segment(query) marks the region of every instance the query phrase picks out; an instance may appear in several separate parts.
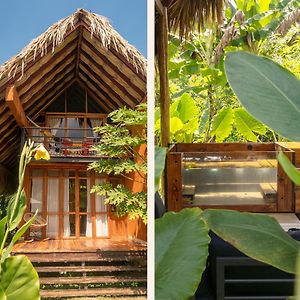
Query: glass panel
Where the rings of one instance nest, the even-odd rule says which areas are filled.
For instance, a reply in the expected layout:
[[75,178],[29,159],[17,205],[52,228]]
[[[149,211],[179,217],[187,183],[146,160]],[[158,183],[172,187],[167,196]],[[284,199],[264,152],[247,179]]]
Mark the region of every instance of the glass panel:
[[81,215],[79,216],[80,220],[80,236],[86,236],[87,220],[87,215]]
[[58,236],[58,225],[59,219],[58,215],[48,215],[47,220],[47,225],[46,229],[47,233],[47,237],[52,238],[57,238]]
[[[100,196],[96,194],[95,193],[96,210],[96,212],[107,212],[107,205],[105,205],[105,196]],[[106,181],[106,179],[102,178],[96,178],[95,181],[96,184],[103,183],[107,182]]]
[[107,217],[107,215],[106,214],[102,214],[100,215],[96,215],[96,233],[97,237],[107,237],[108,235]]
[[86,136],[91,139],[97,134],[93,132],[93,127],[95,127],[98,125],[95,123],[95,119],[93,119],[87,118],[87,132]]
[[86,237],[92,237],[92,219],[90,214],[87,215],[86,230]]
[[79,202],[80,212],[87,212],[87,180],[85,179],[80,179],[79,182]]
[[195,205],[261,205],[269,203],[275,203],[277,200],[277,163],[275,151],[264,152],[254,151],[244,152],[220,152],[216,153],[210,152],[184,153],[182,161],[182,181],[183,185],[182,187],[183,201],[188,204]]
[[69,182],[69,212],[75,212],[75,179],[71,179],[70,177]]
[[[56,118],[49,118],[49,123],[53,125],[49,127],[55,127],[55,129],[52,129],[52,133],[54,136],[55,137],[53,138],[58,141],[65,136],[65,120],[64,118],[60,118],[54,117]],[[59,138],[57,139],[55,139],[55,138]]]
[[[42,227],[35,227],[31,226],[30,228],[30,232],[29,237],[32,238],[37,239],[41,239],[42,237]],[[42,218],[41,214],[39,213],[37,216],[37,218]]]
[[[78,130],[82,128],[84,128],[84,118],[68,118],[67,125],[68,129],[67,133],[67,137],[71,139],[72,140],[82,141],[84,136],[84,130]],[[73,129],[75,130],[72,130]]]
[[58,202],[59,196],[59,178],[52,177],[48,177],[48,181],[47,200],[47,211],[50,212],[57,213],[59,210],[59,206]]
[[69,214],[71,215],[65,215],[64,218],[64,236],[66,237],[71,236],[75,236],[75,215],[73,214]]
[[43,178],[38,178],[34,177],[32,180],[32,189],[30,202],[31,206],[29,211],[34,212],[38,209],[39,212],[42,212],[42,207],[43,189]]

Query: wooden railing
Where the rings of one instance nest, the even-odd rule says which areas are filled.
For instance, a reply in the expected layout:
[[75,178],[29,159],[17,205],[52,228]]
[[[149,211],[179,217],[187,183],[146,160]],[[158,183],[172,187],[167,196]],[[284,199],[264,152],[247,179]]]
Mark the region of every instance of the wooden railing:
[[100,142],[100,137],[89,129],[77,128],[64,128],[38,127],[27,127],[23,129],[23,141],[31,139],[36,145],[42,143],[49,152],[52,157],[88,157],[95,156],[96,154],[92,146]]

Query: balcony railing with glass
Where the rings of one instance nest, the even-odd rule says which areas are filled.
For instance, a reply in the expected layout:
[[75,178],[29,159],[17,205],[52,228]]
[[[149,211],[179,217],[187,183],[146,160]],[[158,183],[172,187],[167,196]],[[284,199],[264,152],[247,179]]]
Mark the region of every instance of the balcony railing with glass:
[[30,139],[36,144],[42,143],[49,152],[52,157],[93,157],[97,156],[92,146],[100,142],[100,136],[96,133],[90,128],[70,128],[72,129],[67,128],[61,129],[62,128],[44,127],[27,127],[23,129],[23,141]]

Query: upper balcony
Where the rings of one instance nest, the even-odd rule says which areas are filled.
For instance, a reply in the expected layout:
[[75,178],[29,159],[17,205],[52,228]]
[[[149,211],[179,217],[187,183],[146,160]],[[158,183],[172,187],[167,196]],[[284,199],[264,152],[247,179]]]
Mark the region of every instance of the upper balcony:
[[60,130],[58,128],[44,127],[37,128],[35,127],[28,127],[24,129],[24,136],[25,140],[31,139],[36,144],[42,143],[48,151],[51,157],[96,157],[95,152],[92,148],[92,146],[100,141],[100,137],[96,134],[92,135],[90,134],[90,130],[86,129],[74,129],[70,130],[66,129],[67,133],[63,136],[60,136],[56,133]]
[[73,115],[61,116],[58,115],[48,118],[46,123],[50,125],[45,127],[27,127],[23,128],[23,141],[30,139],[36,144],[42,143],[48,151],[52,159],[71,158],[85,159],[95,158],[96,154],[92,146],[100,142],[100,136],[92,128],[101,126],[106,122],[106,118],[93,118],[85,116],[84,117],[80,117]]

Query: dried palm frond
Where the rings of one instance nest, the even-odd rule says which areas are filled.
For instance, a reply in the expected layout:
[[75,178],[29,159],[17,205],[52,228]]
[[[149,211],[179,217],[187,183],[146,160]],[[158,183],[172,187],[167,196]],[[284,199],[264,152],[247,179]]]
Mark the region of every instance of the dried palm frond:
[[236,23],[237,23],[241,25],[244,21],[244,14],[242,11],[238,10],[235,14],[226,28],[221,39],[214,52],[215,52],[213,60],[214,65],[215,65],[219,62],[220,58],[224,52],[225,47],[229,45],[231,41],[232,41],[239,38],[240,34],[240,33],[236,25]]
[[51,52],[54,52],[57,47],[63,42],[68,32],[73,30],[78,22],[82,21],[90,31],[91,35],[99,39],[104,49],[113,48],[136,68],[137,71],[144,75],[146,74],[146,61],[142,54],[137,49],[131,45],[113,28],[105,17],[89,12],[83,9],[78,9],[74,14],[61,20],[54,24],[45,32],[33,40],[17,55],[13,57],[7,62],[0,66],[0,79],[15,77],[17,73],[22,77],[25,69],[29,62],[33,61],[38,57],[46,55],[50,44],[51,46]]
[[285,36],[285,35],[291,27],[293,24],[298,23],[300,22],[300,9],[297,9],[289,14],[280,24],[275,31],[275,33],[277,33],[281,35],[281,36]]
[[170,31],[177,32],[181,38],[189,38],[189,33],[194,31],[197,26],[199,32],[203,26],[205,22],[217,22],[220,24],[222,23],[223,9],[224,0],[162,0],[163,5],[167,7],[168,13],[168,18]]

